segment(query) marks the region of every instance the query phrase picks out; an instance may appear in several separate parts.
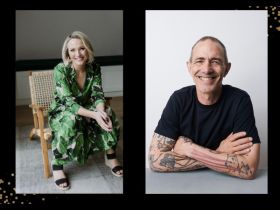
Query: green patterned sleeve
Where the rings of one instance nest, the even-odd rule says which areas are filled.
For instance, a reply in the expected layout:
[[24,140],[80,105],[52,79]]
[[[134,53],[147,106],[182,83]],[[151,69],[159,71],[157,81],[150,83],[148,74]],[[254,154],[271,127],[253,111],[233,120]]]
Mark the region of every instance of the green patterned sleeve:
[[102,87],[101,69],[99,64],[94,64],[96,65],[94,71],[93,83],[92,88],[92,93],[91,97],[94,101],[95,108],[99,103],[105,103],[105,99],[104,94]]
[[71,91],[70,86],[71,80],[70,82],[68,77],[67,79],[66,73],[67,69],[65,68],[64,64],[60,64],[56,66],[54,70],[54,75],[55,85],[56,95],[62,102],[66,107],[67,108],[69,108],[72,113],[76,114],[80,107],[80,106],[76,101],[76,97],[74,97]]

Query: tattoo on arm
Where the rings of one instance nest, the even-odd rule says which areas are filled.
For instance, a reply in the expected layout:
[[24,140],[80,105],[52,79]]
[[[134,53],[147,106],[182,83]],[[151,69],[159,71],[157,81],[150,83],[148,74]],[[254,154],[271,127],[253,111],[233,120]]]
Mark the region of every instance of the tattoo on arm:
[[166,153],[168,154],[164,154],[164,156],[161,160],[160,158],[160,165],[167,168],[174,169],[176,162],[175,157],[170,154]]
[[193,151],[192,155],[192,159],[193,158],[199,161],[200,161],[208,167],[214,170],[243,178],[250,177],[253,173],[249,165],[241,156],[233,154],[226,154],[222,153],[202,147],[197,145]]
[[184,136],[182,136],[178,137],[183,139],[185,143],[189,143],[188,142],[192,143],[192,140],[191,139]]
[[157,148],[161,151],[170,151],[173,147],[175,143],[175,140],[161,135],[154,133],[154,136],[152,136],[158,139],[157,146]]
[[[197,161],[191,158],[184,156],[178,154],[172,151],[173,148],[176,142],[175,140],[158,134],[154,132],[153,138],[153,142],[151,143],[149,155],[150,168],[155,171],[167,172],[170,171],[185,171],[192,170],[200,168],[205,167],[204,165]],[[188,142],[192,141],[191,140],[185,137],[183,138]]]
[[226,157],[225,165],[229,170],[229,172],[236,173],[238,173],[240,177],[247,176],[253,175],[252,174],[252,172],[248,164],[243,161],[241,161],[239,160],[237,155],[227,154],[227,159]]

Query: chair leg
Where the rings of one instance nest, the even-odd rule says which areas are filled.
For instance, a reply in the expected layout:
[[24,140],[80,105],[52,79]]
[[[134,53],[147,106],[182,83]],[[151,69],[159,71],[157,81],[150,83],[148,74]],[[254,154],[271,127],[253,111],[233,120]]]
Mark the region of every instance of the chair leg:
[[33,128],[30,133],[29,135],[29,139],[32,140],[34,139],[37,134],[36,129],[37,128]]
[[30,140],[34,139],[35,137],[40,136],[41,147],[43,160],[44,168],[44,174],[46,178],[49,178],[51,176],[49,164],[48,153],[48,149],[51,149],[51,146],[49,142],[51,137],[51,134],[47,133],[50,131],[48,129],[44,129],[44,134],[42,138],[39,131],[41,130],[33,128],[31,131],[29,136]]
[[37,115],[35,112],[33,115],[34,125],[34,126],[37,130],[38,126],[39,128]]
[[36,129],[37,130],[39,126],[38,125],[38,118],[36,113],[33,113],[34,127],[31,131],[29,135],[29,139],[32,140],[36,137],[34,136],[37,135]]
[[43,112],[44,111],[40,110],[36,113],[38,113],[38,120],[40,132],[40,136],[41,146],[43,160],[44,168],[44,174],[46,178],[49,178],[51,176],[49,164],[48,153],[48,148],[46,139],[44,137],[44,119]]
[[52,177],[51,176],[49,164],[48,153],[48,146],[47,142],[44,138],[43,135],[41,138],[40,136],[41,145],[42,153],[44,168],[44,174],[46,178]]

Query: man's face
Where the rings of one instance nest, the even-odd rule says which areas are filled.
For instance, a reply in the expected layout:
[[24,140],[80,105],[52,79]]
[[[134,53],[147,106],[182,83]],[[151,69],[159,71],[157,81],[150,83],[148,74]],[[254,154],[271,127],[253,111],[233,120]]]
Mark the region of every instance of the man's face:
[[192,53],[192,57],[191,61],[187,63],[188,65],[188,69],[195,83],[198,92],[205,94],[213,94],[221,87],[223,78],[228,72],[230,68],[230,63],[227,64],[225,60],[224,53],[222,46],[218,43],[210,40],[206,40],[198,43],[194,48]]

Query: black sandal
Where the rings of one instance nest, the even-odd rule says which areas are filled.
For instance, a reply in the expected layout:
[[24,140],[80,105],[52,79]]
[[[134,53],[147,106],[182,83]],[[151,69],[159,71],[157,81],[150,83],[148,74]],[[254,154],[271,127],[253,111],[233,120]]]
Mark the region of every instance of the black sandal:
[[[58,189],[63,191],[68,190],[70,189],[70,185],[67,177],[63,178],[55,180],[55,185]],[[63,165],[52,165],[53,172],[54,171],[63,170]],[[61,186],[59,185],[64,183],[68,184],[65,186]],[[66,174],[65,175],[66,177]]]
[[114,176],[121,177],[123,176],[123,172],[120,174],[116,173],[118,172],[124,169],[123,168],[121,165],[119,165],[115,166],[114,168],[108,160],[112,159],[116,159],[116,153],[108,154],[107,155],[105,151],[105,164],[112,169],[111,170],[111,171]]

